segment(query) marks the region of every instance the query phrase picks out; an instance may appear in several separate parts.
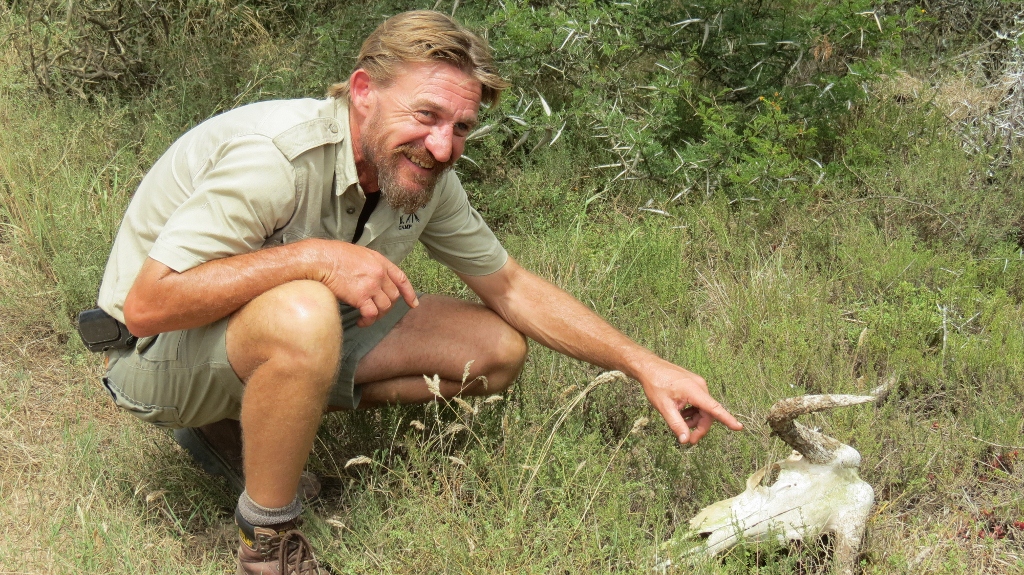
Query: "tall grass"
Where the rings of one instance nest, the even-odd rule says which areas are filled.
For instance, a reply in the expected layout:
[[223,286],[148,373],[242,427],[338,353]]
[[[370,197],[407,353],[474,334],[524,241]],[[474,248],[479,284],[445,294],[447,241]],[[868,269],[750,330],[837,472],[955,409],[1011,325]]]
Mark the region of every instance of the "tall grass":
[[[815,551],[749,545],[713,562],[688,559],[662,544],[676,540],[698,508],[740,492],[748,474],[787,453],[764,423],[773,401],[802,393],[863,393],[891,375],[899,381],[888,402],[811,416],[807,421],[861,451],[861,474],[877,491],[861,568],[866,573],[1024,573],[1024,472],[1024,411],[1024,263],[1020,242],[1022,191],[1019,167],[992,167],[984,156],[967,152],[946,119],[926,105],[881,99],[862,106],[844,125],[844,156],[822,167],[823,179],[797,197],[738,201],[698,194],[671,201],[653,180],[608,187],[584,144],[552,147],[485,177],[461,164],[478,205],[516,259],[565,288],[656,353],[706,376],[713,393],[748,427],[740,434],[717,427],[696,449],[679,448],[633,382],[597,380],[598,370],[534,345],[520,381],[501,398],[325,416],[309,466],[326,482],[323,497],[304,516],[322,560],[340,573],[495,573],[603,572],[792,573],[825,572],[828,566]],[[0,571],[36,573],[220,573],[233,570],[232,497],[225,484],[200,473],[167,435],[116,410],[97,381],[103,367],[82,349],[71,329],[72,313],[91,305],[118,221],[137,181],[164,147],[191,124],[238,100],[299,90],[285,81],[299,65],[231,93],[188,97],[185,83],[126,102],[47,100],[32,92],[12,53],[5,52],[0,74],[0,376]],[[418,290],[472,297],[458,279],[418,251],[404,265]],[[271,39],[255,43],[284,67]],[[191,86],[221,81],[208,69]],[[370,463],[345,465],[361,455]]]

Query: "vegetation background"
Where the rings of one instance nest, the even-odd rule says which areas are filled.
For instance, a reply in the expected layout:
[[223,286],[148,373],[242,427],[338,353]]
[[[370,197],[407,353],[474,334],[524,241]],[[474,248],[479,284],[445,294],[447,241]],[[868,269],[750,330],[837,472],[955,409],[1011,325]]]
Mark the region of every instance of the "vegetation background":
[[[594,382],[597,370],[535,346],[521,380],[502,400],[328,415],[309,466],[326,478],[325,496],[305,514],[323,561],[338,573],[828,572],[827,549],[747,545],[718,560],[704,562],[682,556],[685,522],[701,507],[742,491],[747,474],[787,453],[763,419],[774,400],[804,393],[863,393],[890,376],[899,382],[885,405],[855,407],[807,418],[863,454],[862,475],[877,492],[861,563],[863,573],[1024,573],[1024,222],[1020,136],[1024,125],[1024,3],[999,0],[670,0],[329,2],[325,0],[8,0],[0,4],[0,533],[0,573],[232,573],[234,497],[226,485],[196,470],[167,434],[116,410],[99,384],[100,358],[86,352],[72,330],[75,312],[92,306],[112,238],[136,184],[158,155],[190,126],[231,107],[268,98],[320,97],[330,83],[348,75],[360,40],[387,15],[415,7],[448,11],[488,37],[514,87],[486,119],[457,168],[479,208],[517,259],[575,294],[639,342],[708,378],[712,392],[748,426],[741,434],[717,428],[696,449],[680,449],[633,382]],[[418,289],[470,297],[454,277],[418,252],[405,266]]]

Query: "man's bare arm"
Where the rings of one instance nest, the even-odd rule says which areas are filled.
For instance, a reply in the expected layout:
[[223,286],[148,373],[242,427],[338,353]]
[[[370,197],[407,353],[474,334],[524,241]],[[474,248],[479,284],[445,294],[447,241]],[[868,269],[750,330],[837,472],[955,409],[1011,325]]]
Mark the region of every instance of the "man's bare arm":
[[[460,276],[480,297],[484,303],[520,332],[552,349],[606,369],[617,369],[640,382],[648,399],[661,414],[681,443],[696,444],[709,430],[714,420],[718,420],[734,431],[743,427],[729,412],[708,394],[706,382],[698,375],[665,361],[625,336],[565,291],[526,270],[511,258],[500,271],[486,276]],[[683,412],[689,406],[695,408]]]
[[126,324],[134,335],[142,337],[159,333],[205,325],[229,315],[259,295],[287,282],[304,279],[318,281],[329,287],[338,299],[361,310],[360,326],[369,325],[390,308],[392,302],[402,297],[414,308],[418,303],[415,292],[404,273],[380,254],[366,248],[334,240],[311,239],[282,246],[210,261],[179,274],[157,260],[147,259],[127,296],[124,308]]

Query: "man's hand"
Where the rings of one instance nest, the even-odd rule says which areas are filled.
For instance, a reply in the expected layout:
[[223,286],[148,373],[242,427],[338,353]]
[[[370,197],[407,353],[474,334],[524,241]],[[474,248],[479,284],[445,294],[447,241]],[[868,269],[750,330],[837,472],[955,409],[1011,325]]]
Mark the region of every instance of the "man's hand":
[[418,300],[415,291],[404,272],[378,252],[354,244],[320,239],[319,248],[323,251],[319,261],[323,262],[320,272],[313,278],[327,286],[339,300],[359,309],[362,316],[357,323],[361,328],[369,326],[386,313],[401,296],[412,307],[418,307]]
[[411,307],[419,305],[415,291],[402,271],[380,254],[366,248],[334,240],[309,239],[249,253],[212,260],[180,273],[153,259],[147,259],[126,298],[124,312],[126,323],[133,334],[140,337],[208,324],[233,313],[251,300],[277,286],[296,280],[311,280],[323,282],[339,300],[359,309],[362,315],[357,325],[367,327],[392,307],[393,302],[402,296]]
[[700,376],[674,365],[669,364],[656,368],[654,378],[641,380],[645,394],[650,402],[661,414],[681,444],[696,445],[708,432],[715,419],[735,431],[743,430],[743,426],[718,402],[710,396],[705,380]]

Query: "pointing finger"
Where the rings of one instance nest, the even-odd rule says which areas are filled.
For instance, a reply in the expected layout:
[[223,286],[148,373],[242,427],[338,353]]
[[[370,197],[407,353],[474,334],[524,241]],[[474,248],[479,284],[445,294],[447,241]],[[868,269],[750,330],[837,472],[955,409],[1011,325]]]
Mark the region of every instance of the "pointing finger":
[[698,394],[689,399],[690,404],[727,426],[731,430],[738,431],[743,429],[743,425],[717,401],[708,394]]
[[388,271],[389,276],[394,283],[408,305],[413,308],[418,307],[419,303],[415,290],[402,270],[396,266],[391,266]]

